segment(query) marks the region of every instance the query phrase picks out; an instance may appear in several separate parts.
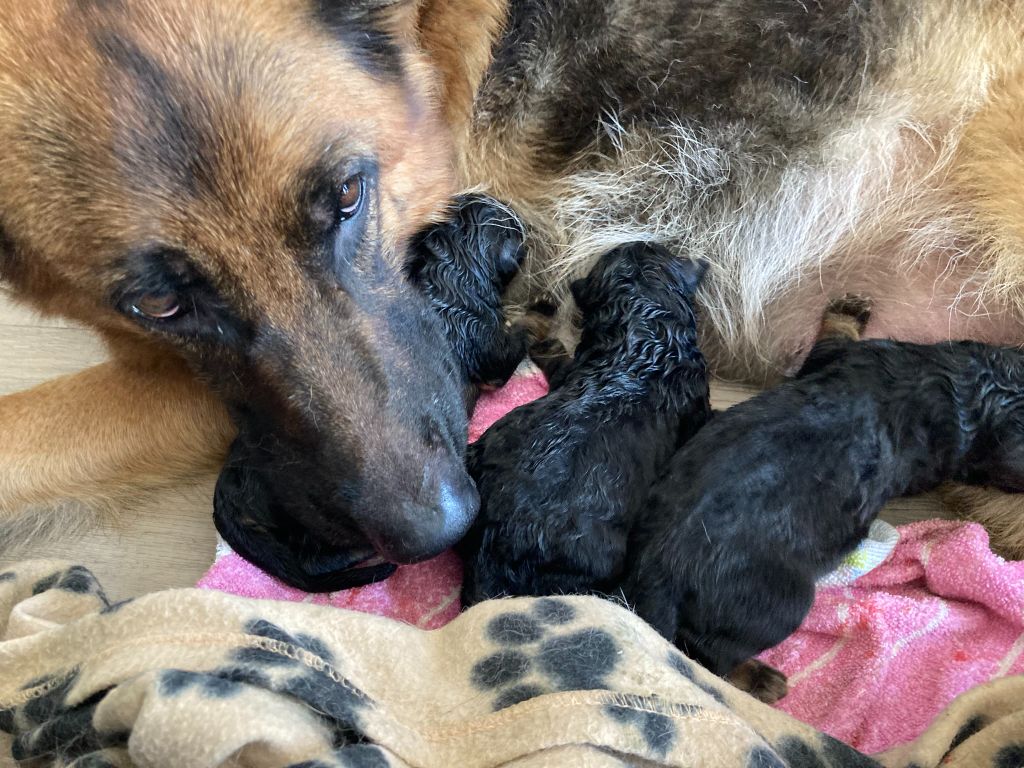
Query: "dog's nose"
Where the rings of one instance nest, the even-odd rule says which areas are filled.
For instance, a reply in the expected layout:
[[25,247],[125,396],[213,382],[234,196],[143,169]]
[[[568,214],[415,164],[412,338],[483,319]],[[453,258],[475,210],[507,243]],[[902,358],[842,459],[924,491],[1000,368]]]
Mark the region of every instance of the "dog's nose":
[[455,545],[465,534],[474,520],[479,507],[479,497],[473,481],[461,465],[447,462],[433,466],[428,466],[425,471],[423,489],[417,501],[406,504],[398,517],[402,522],[400,529],[388,532],[374,543],[378,553],[386,559],[396,563],[414,563],[433,557]]

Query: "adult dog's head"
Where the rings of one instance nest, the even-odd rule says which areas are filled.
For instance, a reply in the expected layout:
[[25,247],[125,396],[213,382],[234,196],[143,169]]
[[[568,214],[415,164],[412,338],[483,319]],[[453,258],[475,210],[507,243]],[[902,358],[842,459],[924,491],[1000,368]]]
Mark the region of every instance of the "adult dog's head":
[[462,465],[467,427],[455,367],[427,302],[406,279],[406,245],[412,234],[440,215],[453,190],[448,141],[432,98],[429,71],[410,42],[416,3],[392,0],[0,0],[0,148],[0,226],[5,276],[37,303],[94,325],[109,336],[177,350],[226,402],[239,430],[215,499],[219,514],[246,516],[251,503],[273,505],[272,513],[358,560],[375,552],[399,563],[419,560],[443,550],[459,538],[476,511],[476,493]]

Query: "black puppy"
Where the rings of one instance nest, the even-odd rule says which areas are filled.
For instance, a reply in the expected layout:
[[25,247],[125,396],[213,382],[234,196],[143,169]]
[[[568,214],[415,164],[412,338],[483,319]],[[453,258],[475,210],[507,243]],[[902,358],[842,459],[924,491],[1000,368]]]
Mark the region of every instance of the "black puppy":
[[[498,202],[480,195],[457,198],[449,220],[419,234],[412,248],[416,255],[409,266],[409,276],[428,296],[442,320],[451,349],[437,352],[452,361],[453,374],[465,381],[468,407],[480,386],[498,386],[508,379],[525,356],[529,335],[524,328],[507,326],[500,302],[504,289],[517,272],[524,253],[522,229],[515,217]],[[285,515],[275,513],[281,506],[265,499],[270,491],[255,473],[242,468],[226,468],[221,478],[235,474],[232,490],[264,501],[243,506],[264,511],[261,517],[237,518],[215,513],[214,522],[223,539],[240,555],[291,585],[309,592],[334,591],[363,585],[389,577],[396,567],[391,563],[369,560],[374,553],[331,546],[319,541]],[[229,506],[215,505],[215,511]]]
[[457,197],[449,220],[422,233],[413,245],[416,255],[409,266],[410,277],[428,296],[434,309],[440,317],[467,386],[466,399],[470,410],[480,389],[497,388],[506,382],[526,355],[531,334],[525,325],[512,325],[507,322],[501,300],[503,293],[519,269],[525,254],[522,225],[509,210],[492,198],[477,194]]
[[698,348],[692,299],[707,265],[675,256],[659,246],[639,243],[623,246],[606,254],[587,277],[573,284],[572,291],[583,317],[582,338],[572,360],[544,359],[551,389],[548,395],[512,411],[496,423],[468,451],[467,462],[482,499],[478,520],[460,547],[466,563],[463,598],[466,605],[501,595],[535,595],[605,591],[621,577],[629,528],[657,473],[680,444],[704,424],[710,414],[706,365]]
[[1017,351],[964,342],[927,346],[889,341],[856,341],[836,336],[818,342],[795,379],[721,413],[673,457],[663,478],[655,485],[631,535],[629,574],[622,591],[640,616],[717,675],[743,674],[758,697],[771,701],[786,693],[784,676],[749,659],[795,632],[811,607],[816,581],[858,545],[885,503],[897,495],[926,491],[945,481],[990,485],[1011,492],[1024,490],[1024,355]]

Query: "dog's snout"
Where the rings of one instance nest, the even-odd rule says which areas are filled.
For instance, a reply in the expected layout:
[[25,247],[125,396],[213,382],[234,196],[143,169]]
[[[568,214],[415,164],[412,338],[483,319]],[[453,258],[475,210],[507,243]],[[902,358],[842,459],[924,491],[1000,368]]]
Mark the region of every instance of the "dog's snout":
[[464,535],[473,521],[479,508],[479,497],[474,483],[462,466],[450,461],[430,461],[424,469],[422,489],[416,500],[403,505],[396,518],[397,526],[382,529],[374,539],[375,548],[384,558],[397,563],[412,563],[430,558],[455,545]]

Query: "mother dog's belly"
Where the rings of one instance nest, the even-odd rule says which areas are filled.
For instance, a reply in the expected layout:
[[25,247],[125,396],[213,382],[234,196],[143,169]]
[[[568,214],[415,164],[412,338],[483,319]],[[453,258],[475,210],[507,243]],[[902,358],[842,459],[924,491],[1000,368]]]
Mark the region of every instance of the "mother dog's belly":
[[993,302],[983,305],[968,297],[957,300],[957,286],[921,278],[910,277],[876,289],[871,296],[873,306],[872,315],[865,332],[867,338],[891,338],[922,343],[933,343],[951,339],[970,339],[994,344],[1015,346],[1024,344],[1024,323],[1021,318]]

